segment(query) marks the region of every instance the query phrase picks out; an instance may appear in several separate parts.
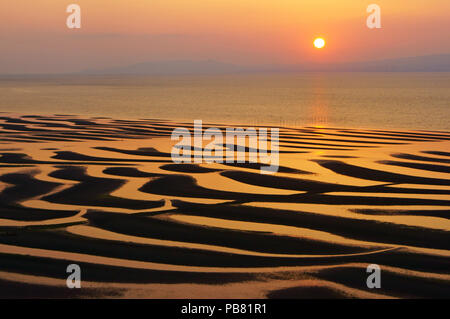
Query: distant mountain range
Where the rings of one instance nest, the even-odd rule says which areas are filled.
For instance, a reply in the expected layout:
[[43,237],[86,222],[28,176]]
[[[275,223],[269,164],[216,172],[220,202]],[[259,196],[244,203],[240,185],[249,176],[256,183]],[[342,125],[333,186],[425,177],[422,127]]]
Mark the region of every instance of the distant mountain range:
[[416,57],[411,57],[392,59],[370,61],[333,64],[317,64],[300,66],[298,70],[325,71],[342,71],[365,72],[450,72],[450,54],[444,54],[442,55],[432,55]]
[[184,60],[175,60],[171,61],[148,62],[130,65],[128,66],[118,67],[96,70],[86,70],[81,73],[94,74],[123,74],[146,75],[171,75],[194,74],[211,74],[232,73],[236,73],[248,71],[252,71],[250,69],[232,64],[209,60],[196,61]]
[[236,73],[259,72],[306,72],[310,71],[353,72],[450,72],[450,54],[443,54],[439,55],[434,55],[370,61],[326,64],[313,63],[293,65],[269,66],[261,66],[249,67],[209,60],[194,61],[186,60],[182,60],[150,62],[135,64],[127,66],[93,70],[88,70],[81,72],[84,74],[106,74],[110,75],[115,74],[144,75],[176,75],[199,74],[217,74]]

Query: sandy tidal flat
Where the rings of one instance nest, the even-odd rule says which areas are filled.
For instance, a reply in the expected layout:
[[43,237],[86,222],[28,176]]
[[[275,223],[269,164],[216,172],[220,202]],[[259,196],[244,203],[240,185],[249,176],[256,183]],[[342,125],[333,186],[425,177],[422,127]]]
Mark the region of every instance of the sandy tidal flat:
[[[0,296],[4,298],[107,298],[448,298],[450,290],[450,131],[405,131],[308,127],[296,128],[280,128],[280,169],[275,175],[260,175],[260,164],[174,164],[171,159],[171,132],[176,127],[193,128],[193,123],[177,123],[155,119],[117,120],[106,118],[83,118],[67,115],[44,116],[3,113],[0,117]],[[74,262],[82,268],[82,289],[68,289],[66,267]],[[366,267],[370,264],[379,264],[382,270],[382,289],[368,289]],[[205,122],[205,126],[226,127]]]

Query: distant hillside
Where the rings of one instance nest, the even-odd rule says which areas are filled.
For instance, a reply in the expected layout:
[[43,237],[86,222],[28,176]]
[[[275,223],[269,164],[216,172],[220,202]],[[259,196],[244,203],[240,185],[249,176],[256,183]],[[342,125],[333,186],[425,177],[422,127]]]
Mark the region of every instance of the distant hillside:
[[323,64],[305,65],[297,66],[296,70],[327,71],[341,71],[374,72],[450,72],[450,54],[445,54],[441,55],[433,55],[416,57],[412,57],[392,59],[351,63],[331,64]]
[[86,70],[81,73],[96,74],[124,74],[147,75],[166,75],[199,74],[213,74],[230,73],[245,72],[250,70],[249,68],[241,67],[236,65],[210,60],[200,61],[178,60],[173,61],[165,61],[141,63],[128,66],[119,67],[96,70]]
[[450,54],[442,54],[417,57],[412,57],[382,60],[372,61],[326,64],[318,64],[308,63],[295,65],[273,66],[246,67],[212,60],[196,61],[184,60],[149,62],[120,67],[83,71],[82,74],[106,74],[110,75],[114,74],[145,75],[172,75],[195,74],[219,74],[234,73],[257,72],[305,72],[309,71],[364,72],[450,72]]

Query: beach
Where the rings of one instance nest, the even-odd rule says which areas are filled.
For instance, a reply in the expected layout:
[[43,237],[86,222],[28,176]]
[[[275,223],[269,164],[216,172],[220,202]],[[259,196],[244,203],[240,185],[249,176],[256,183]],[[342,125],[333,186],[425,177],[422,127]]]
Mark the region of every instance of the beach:
[[[132,119],[56,114],[54,115],[4,113],[0,114],[0,293],[2,298],[445,298],[450,288],[450,178],[450,132],[443,130],[376,129],[323,126],[279,126],[279,168],[276,174],[260,174],[260,163],[173,163],[171,132],[176,128],[193,129],[193,122],[156,119]],[[82,271],[82,289],[67,289],[68,264],[79,264]],[[371,264],[378,264],[382,271],[382,286],[378,289],[368,289],[366,267]],[[205,127],[227,128],[231,124],[204,121]],[[266,127],[261,125],[242,123],[241,127]]]

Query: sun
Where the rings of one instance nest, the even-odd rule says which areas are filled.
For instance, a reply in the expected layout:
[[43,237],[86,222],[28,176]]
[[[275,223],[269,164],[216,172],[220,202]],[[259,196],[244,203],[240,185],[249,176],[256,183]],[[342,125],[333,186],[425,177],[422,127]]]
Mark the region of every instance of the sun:
[[322,49],[325,45],[325,40],[322,38],[316,38],[314,41],[314,47],[318,49]]

